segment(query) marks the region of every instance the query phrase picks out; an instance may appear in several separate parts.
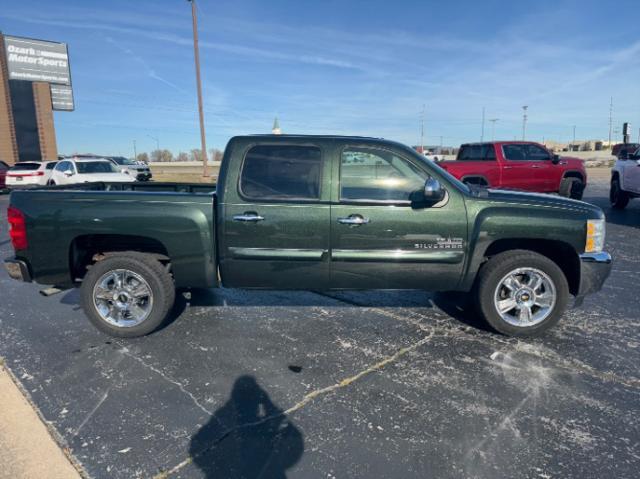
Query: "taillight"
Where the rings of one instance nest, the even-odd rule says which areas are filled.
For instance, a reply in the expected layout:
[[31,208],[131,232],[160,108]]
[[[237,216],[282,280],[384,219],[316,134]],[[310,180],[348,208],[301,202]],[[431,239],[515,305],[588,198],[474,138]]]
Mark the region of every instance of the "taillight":
[[22,250],[27,249],[28,245],[26,230],[26,224],[24,214],[19,210],[13,206],[9,206],[7,212],[8,221],[10,226],[9,229],[9,235],[13,246],[15,250]]

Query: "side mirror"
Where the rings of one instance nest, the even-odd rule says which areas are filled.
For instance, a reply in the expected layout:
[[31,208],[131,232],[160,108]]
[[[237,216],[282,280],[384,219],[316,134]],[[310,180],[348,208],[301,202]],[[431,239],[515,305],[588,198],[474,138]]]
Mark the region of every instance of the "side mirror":
[[556,154],[553,154],[551,158],[551,160],[552,164],[556,165],[559,164],[560,160],[560,156]]
[[442,200],[445,196],[445,191],[439,181],[431,177],[426,180],[423,193],[424,199],[426,202],[433,203],[437,203]]
[[65,170],[64,173],[64,175],[68,177],[73,176],[74,173],[73,172],[69,170]]
[[625,160],[630,159],[630,155],[631,156],[628,151],[621,151],[618,156],[618,159],[623,160]]

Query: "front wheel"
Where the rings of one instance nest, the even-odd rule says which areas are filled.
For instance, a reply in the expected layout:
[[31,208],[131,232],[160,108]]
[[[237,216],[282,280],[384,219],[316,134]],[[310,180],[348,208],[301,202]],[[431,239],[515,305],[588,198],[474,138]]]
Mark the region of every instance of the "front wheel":
[[611,180],[610,193],[610,203],[613,208],[621,210],[625,208],[629,202],[629,195],[625,191],[621,189],[619,179],[615,178]]
[[537,253],[523,250],[516,250],[499,254],[491,258],[480,270],[475,292],[479,312],[491,327],[497,331],[510,336],[536,336],[549,329],[557,323],[566,309],[569,297],[568,283],[562,270],[550,259]]
[[172,277],[164,266],[153,256],[135,252],[124,252],[111,255],[93,265],[86,274],[81,287],[81,304],[90,322],[101,331],[116,337],[134,337],[146,335],[158,328],[165,320],[174,303],[175,297],[175,288]]
[[570,178],[564,178],[561,182],[559,189],[559,194],[565,197],[578,200],[581,200],[583,196],[585,186],[581,179],[572,177]]

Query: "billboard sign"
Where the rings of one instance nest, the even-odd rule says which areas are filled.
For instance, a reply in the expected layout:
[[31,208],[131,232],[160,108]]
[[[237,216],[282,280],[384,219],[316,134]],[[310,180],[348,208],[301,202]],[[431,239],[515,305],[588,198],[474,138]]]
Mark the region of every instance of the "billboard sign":
[[67,47],[65,43],[52,42],[4,35],[4,40],[8,71],[10,80],[20,80],[36,82],[45,82],[70,86],[71,81]]
[[72,88],[71,86],[63,85],[50,84],[51,96],[52,102],[52,106],[53,110],[64,111],[74,111],[74,101]]

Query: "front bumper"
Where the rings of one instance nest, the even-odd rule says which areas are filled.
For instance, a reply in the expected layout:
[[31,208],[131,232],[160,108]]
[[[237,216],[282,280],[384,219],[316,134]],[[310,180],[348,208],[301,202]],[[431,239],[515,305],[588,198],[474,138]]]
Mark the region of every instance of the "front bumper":
[[152,178],[152,174],[150,172],[148,172],[143,173],[138,173],[136,176],[136,180],[139,181],[147,181],[151,179]]
[[581,304],[584,296],[599,291],[610,274],[612,267],[612,259],[610,254],[605,252],[598,253],[585,253],[580,255],[580,284],[578,293],[576,296],[577,305]]
[[27,263],[24,261],[16,259],[5,259],[4,262],[5,268],[12,279],[25,282],[32,282],[32,280]]

